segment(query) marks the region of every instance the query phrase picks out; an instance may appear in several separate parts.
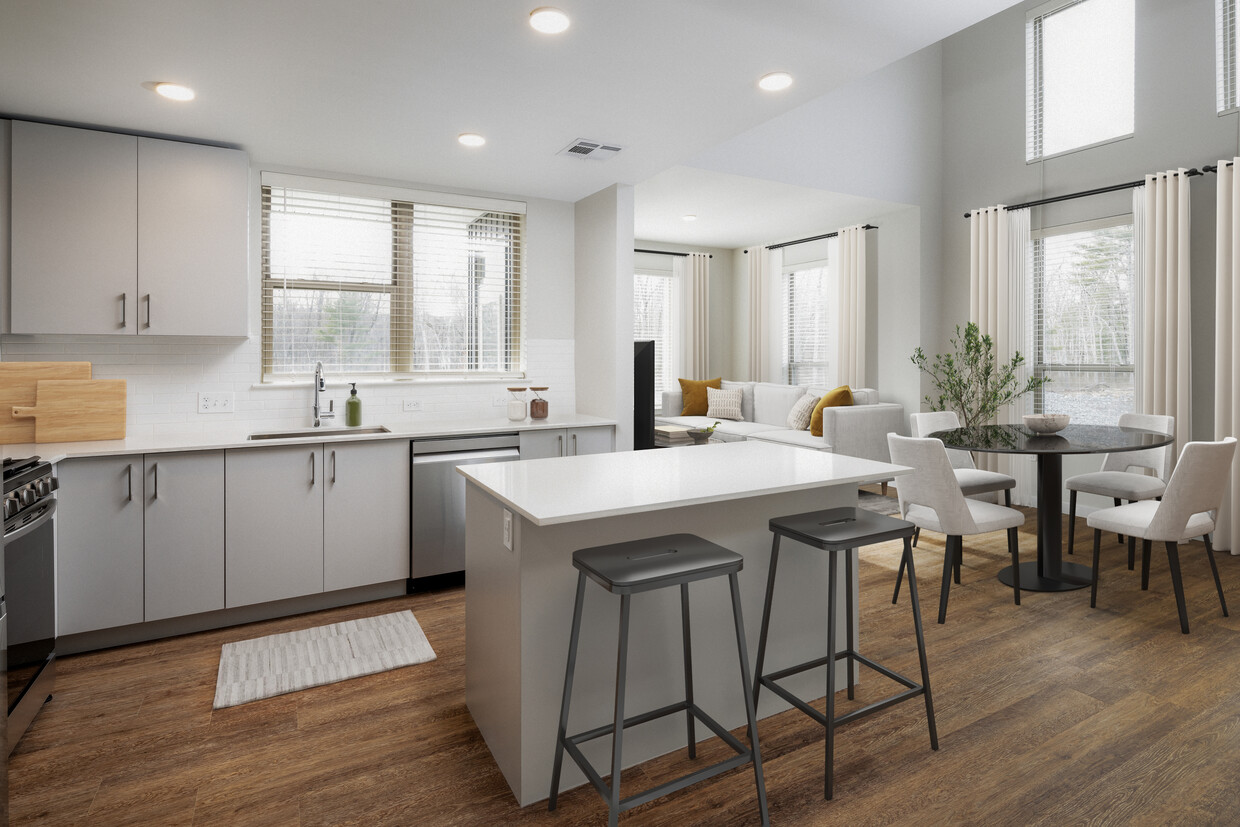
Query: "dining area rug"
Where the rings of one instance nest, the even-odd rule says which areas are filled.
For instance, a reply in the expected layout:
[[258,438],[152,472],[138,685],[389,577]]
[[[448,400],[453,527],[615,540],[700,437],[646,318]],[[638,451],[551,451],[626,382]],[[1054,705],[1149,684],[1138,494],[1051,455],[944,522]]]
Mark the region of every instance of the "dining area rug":
[[221,709],[269,697],[434,660],[436,655],[412,611],[404,611],[340,622],[301,630],[222,644],[213,709]]

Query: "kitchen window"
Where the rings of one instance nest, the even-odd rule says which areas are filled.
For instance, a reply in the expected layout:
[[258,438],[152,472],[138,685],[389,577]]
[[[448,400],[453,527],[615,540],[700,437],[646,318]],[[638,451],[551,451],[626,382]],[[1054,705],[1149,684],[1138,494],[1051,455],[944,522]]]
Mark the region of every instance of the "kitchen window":
[[524,330],[522,308],[524,204],[407,191],[264,173],[262,191],[262,301],[263,381],[298,379],[311,376],[319,360],[327,371],[371,378],[520,377],[524,370]]
[[1133,135],[1135,118],[1135,0],[1060,0],[1033,9],[1028,13],[1026,28],[1027,90],[1027,161],[1031,161]]
[[1122,413],[1135,411],[1136,305],[1132,217],[1124,217],[1061,227],[1035,233],[1031,244],[1034,312],[1032,360],[1035,375],[1053,379],[1038,391],[1034,400],[1035,412],[1069,413],[1074,424],[1114,424]]
[[1216,0],[1217,110],[1220,114],[1240,110],[1240,95],[1237,90],[1237,31],[1236,0]]
[[786,381],[790,384],[807,384],[819,386],[833,386],[837,375],[836,330],[838,323],[838,277],[834,265],[837,240],[831,238],[828,260],[800,264],[784,268],[781,307],[784,332],[783,360]]
[[671,272],[662,272],[651,270],[638,270],[634,275],[634,341],[654,340],[655,362],[655,399],[660,401],[662,392],[678,389],[678,357],[681,347],[679,317],[680,279]]

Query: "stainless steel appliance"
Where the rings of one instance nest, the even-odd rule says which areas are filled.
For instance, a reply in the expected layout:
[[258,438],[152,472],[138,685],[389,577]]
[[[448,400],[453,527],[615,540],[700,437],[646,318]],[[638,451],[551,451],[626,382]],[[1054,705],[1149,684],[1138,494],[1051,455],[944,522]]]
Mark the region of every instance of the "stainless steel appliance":
[[54,518],[56,503],[53,493],[58,486],[51,464],[33,457],[26,459],[4,459],[3,464],[3,515],[4,523],[3,599],[6,610],[4,633],[7,639],[7,730],[4,749],[6,756],[14,748],[52,693],[54,681],[55,639]]
[[412,440],[412,460],[411,510],[412,532],[410,569],[412,579],[463,571],[465,567],[465,479],[454,469],[458,466],[482,463],[514,461],[520,459],[518,434],[512,433],[492,436]]

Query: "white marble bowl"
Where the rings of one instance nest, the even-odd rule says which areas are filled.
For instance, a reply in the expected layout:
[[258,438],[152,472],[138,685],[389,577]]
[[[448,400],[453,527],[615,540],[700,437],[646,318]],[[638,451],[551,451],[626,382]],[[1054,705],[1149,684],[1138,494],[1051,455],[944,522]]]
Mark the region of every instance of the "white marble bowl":
[[1069,414],[1032,414],[1023,416],[1024,425],[1037,434],[1051,434],[1060,431],[1069,424],[1070,418]]

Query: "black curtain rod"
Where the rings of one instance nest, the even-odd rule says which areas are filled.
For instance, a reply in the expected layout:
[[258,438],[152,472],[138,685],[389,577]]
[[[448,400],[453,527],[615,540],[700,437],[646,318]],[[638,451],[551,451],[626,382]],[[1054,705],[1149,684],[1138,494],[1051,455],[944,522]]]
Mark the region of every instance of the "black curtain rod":
[[[1145,184],[1145,179],[1068,194],[1041,199],[1019,204],[1006,206],[1007,211],[1034,207],[1083,197],[1130,189]],[[1185,177],[1201,176],[1203,172],[1193,167],[1185,172]],[[972,212],[966,212],[963,216],[967,218],[971,217]]]
[[[772,250],[814,241],[819,240],[837,237],[840,231],[835,231],[829,233],[776,244],[767,246],[765,249]],[[866,224],[861,228],[865,230],[878,229],[875,225]]]
[[[634,253],[643,253],[683,257],[687,257],[692,254],[685,252],[679,252],[643,249],[634,248]],[[708,258],[713,258],[713,254],[708,254]]]
[[[1217,173],[1218,169],[1218,165],[1203,165],[1202,171],[1208,173]],[[1233,162],[1230,161],[1225,163],[1225,166],[1229,167],[1233,166]]]

